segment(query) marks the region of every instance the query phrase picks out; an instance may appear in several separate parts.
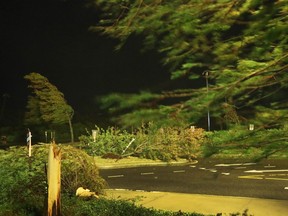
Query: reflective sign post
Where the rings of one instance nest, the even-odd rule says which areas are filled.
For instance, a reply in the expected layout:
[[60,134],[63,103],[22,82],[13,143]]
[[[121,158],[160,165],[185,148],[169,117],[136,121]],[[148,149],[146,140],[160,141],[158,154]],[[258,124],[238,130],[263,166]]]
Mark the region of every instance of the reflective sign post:
[[31,157],[32,151],[32,135],[30,130],[28,127],[27,138],[26,140],[27,144],[28,152],[28,156]]

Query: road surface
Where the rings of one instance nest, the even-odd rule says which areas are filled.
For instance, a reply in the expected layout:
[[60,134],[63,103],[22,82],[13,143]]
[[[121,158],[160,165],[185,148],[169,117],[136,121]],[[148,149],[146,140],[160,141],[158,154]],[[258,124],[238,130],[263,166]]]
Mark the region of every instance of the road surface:
[[222,195],[262,198],[284,200],[288,200],[288,160],[264,160],[258,163],[233,161],[224,161],[212,159],[204,159],[195,164],[179,166],[161,166],[129,168],[113,169],[104,169],[100,170],[100,174],[107,182],[111,189],[128,189],[133,190],[156,191],[175,192],[197,194]]

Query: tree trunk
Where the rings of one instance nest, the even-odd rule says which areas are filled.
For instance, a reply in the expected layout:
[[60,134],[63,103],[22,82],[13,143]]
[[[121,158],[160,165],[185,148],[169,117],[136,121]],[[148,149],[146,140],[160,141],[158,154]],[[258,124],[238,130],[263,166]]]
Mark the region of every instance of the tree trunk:
[[69,123],[70,133],[71,139],[71,143],[74,143],[74,134],[72,122],[71,118],[69,118],[68,123]]

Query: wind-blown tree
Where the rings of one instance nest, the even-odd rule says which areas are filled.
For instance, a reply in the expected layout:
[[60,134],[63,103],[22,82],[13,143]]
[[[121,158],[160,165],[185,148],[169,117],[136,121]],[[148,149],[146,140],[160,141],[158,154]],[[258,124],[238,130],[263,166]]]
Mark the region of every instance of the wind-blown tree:
[[[129,111],[120,117],[120,123],[128,125],[131,119],[159,119],[157,113],[161,113],[164,119],[171,119],[173,123],[177,119],[183,120],[185,124],[197,123],[205,117],[208,108],[212,118],[227,125],[232,124],[238,124],[244,120],[253,120],[255,124],[265,127],[281,127],[287,122],[288,112],[288,101],[286,95],[288,84],[288,36],[288,2],[284,0],[202,0],[175,0],[171,1],[153,0],[90,0],[98,7],[102,9],[101,21],[90,29],[119,40],[118,50],[132,37],[143,38],[143,50],[155,49],[163,55],[163,62],[170,70],[172,80],[182,77],[192,80],[206,80],[208,85],[201,88],[179,89],[154,95],[150,93],[149,100],[145,97],[135,103],[130,103],[131,100],[135,102],[135,95],[130,98],[126,95],[120,99],[114,95],[103,100],[106,109],[110,103],[119,110]],[[166,98],[180,98],[174,103],[165,103]]]
[[26,105],[27,110],[25,114],[25,123],[28,124],[38,125],[43,124],[59,124],[68,123],[70,128],[71,142],[74,142],[74,135],[72,123],[72,119],[74,114],[74,110],[72,108],[67,102],[64,97],[63,93],[58,90],[57,87],[50,83],[47,78],[38,73],[33,72],[24,76],[24,79],[28,80],[30,83],[28,87],[32,90],[32,95],[28,97],[27,107]]

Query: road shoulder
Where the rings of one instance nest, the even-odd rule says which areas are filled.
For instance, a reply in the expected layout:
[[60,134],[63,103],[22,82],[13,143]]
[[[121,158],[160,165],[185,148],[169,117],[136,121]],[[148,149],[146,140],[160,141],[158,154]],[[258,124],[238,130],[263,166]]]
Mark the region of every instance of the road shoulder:
[[216,215],[217,213],[221,213],[229,215],[232,213],[242,213],[248,208],[248,215],[261,216],[263,215],[276,216],[286,215],[288,211],[288,200],[280,200],[264,199],[241,197],[223,196],[219,196],[196,194],[188,194],[165,192],[153,192],[139,191],[123,190],[109,189],[106,190],[107,198],[112,199],[135,200],[137,205],[142,205],[145,207],[172,211],[195,212],[205,214],[209,214]]

